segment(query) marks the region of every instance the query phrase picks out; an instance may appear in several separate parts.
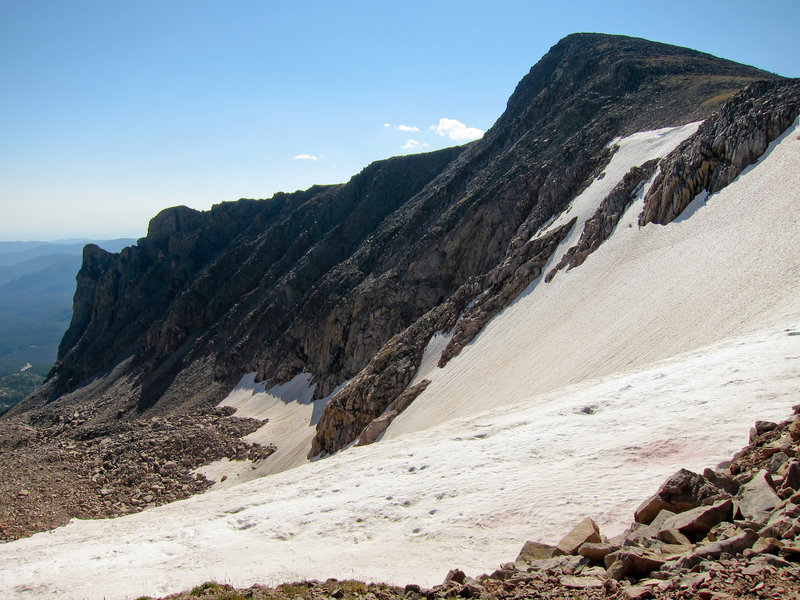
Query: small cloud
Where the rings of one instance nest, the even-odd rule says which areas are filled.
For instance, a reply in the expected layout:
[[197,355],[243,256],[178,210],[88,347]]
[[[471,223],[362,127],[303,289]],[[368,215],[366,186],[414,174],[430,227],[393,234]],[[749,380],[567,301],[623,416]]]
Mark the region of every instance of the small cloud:
[[402,146],[402,148],[407,150],[412,149],[420,149],[429,147],[429,144],[412,139],[408,139],[405,145]]
[[386,128],[389,128],[391,126],[390,123],[384,123],[384,125],[382,125]]
[[395,129],[405,132],[418,132],[419,128],[415,126],[413,126],[401,125],[403,124],[396,126]]
[[300,154],[293,157],[293,160],[310,160],[317,161],[319,157],[315,155],[305,154]]
[[463,123],[455,119],[441,118],[438,125],[431,125],[430,130],[434,131],[441,136],[445,136],[456,141],[468,141],[478,139],[483,136],[484,131],[473,127],[468,127]]

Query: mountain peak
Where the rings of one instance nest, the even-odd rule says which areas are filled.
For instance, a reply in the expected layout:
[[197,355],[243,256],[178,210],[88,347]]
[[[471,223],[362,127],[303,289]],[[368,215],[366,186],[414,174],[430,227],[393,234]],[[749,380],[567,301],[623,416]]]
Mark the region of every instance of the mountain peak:
[[[748,83],[777,76],[692,50],[623,36],[579,32],[559,40],[519,83],[501,117],[482,139],[461,148],[378,161],[343,185],[319,187],[266,200],[230,202],[202,213],[185,207],[168,208],[152,219],[147,237],[120,255],[86,260],[79,275],[73,322],[62,344],[49,387],[26,405],[34,406],[100,377],[113,386],[121,369],[133,382],[118,403],[132,413],[172,410],[217,402],[247,371],[276,385],[311,372],[316,399],[328,396],[346,380],[361,381],[349,391],[368,407],[336,441],[351,440],[362,425],[391,404],[412,380],[426,342],[436,329],[450,330],[462,310],[511,264],[525,265],[529,275],[542,267],[568,230],[566,226],[530,246],[531,238],[570,207],[570,202],[602,172],[615,152],[611,141],[627,134],[702,120]],[[518,293],[521,279],[501,294]],[[98,382],[87,397],[105,390]]]

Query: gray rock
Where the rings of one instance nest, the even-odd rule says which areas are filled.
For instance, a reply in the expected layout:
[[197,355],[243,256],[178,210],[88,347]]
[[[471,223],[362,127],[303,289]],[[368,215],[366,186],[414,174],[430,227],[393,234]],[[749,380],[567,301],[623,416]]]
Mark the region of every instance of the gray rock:
[[766,524],[770,517],[771,512],[783,501],[774,491],[771,478],[766,470],[762,469],[747,483],[740,490],[738,498],[738,512],[746,519],[757,523]]

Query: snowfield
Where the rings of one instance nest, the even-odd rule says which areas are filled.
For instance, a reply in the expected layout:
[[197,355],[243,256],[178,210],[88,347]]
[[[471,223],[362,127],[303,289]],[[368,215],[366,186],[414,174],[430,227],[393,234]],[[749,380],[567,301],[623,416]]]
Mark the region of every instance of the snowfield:
[[[697,198],[678,223],[637,227],[641,198],[632,205],[609,240],[576,269],[560,272],[548,285],[538,279],[443,370],[434,365],[447,335],[435,336],[418,375],[433,380],[425,392],[393,422],[380,442],[309,463],[304,457],[324,401],[311,401],[312,384],[306,374],[271,390],[245,379],[223,404],[239,407],[240,414],[271,419],[252,439],[275,442],[280,451],[257,468],[221,462],[208,470],[229,480],[204,495],[115,520],[73,522],[59,529],[0,546],[0,598],[127,598],[176,592],[210,579],[237,585],[332,577],[430,585],[440,583],[449,568],[460,567],[470,575],[491,571],[501,562],[513,560],[526,539],[554,542],[585,515],[593,516],[606,536],[618,533],[632,520],[634,508],[677,468],[711,468],[745,444],[752,421],[787,419],[800,396],[800,212],[800,125],[794,125],[758,161],[721,193]],[[572,213],[584,220],[631,166],[665,154],[697,125],[637,134],[623,140],[605,175],[573,202]],[[581,235],[577,227],[551,264]]]

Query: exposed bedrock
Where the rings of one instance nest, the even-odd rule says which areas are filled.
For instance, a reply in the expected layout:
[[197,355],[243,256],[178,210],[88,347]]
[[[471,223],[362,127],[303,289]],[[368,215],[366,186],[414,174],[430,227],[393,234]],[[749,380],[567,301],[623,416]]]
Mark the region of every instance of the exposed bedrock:
[[714,193],[726,187],[749,165],[755,162],[765,151],[770,143],[782,134],[800,114],[800,80],[787,81],[766,81],[754,83],[734,96],[717,114],[705,121],[694,135],[685,141],[663,160],[661,170],[645,199],[644,209],[639,218],[639,225],[651,223],[667,224],[676,218],[695,197],[702,192]]

